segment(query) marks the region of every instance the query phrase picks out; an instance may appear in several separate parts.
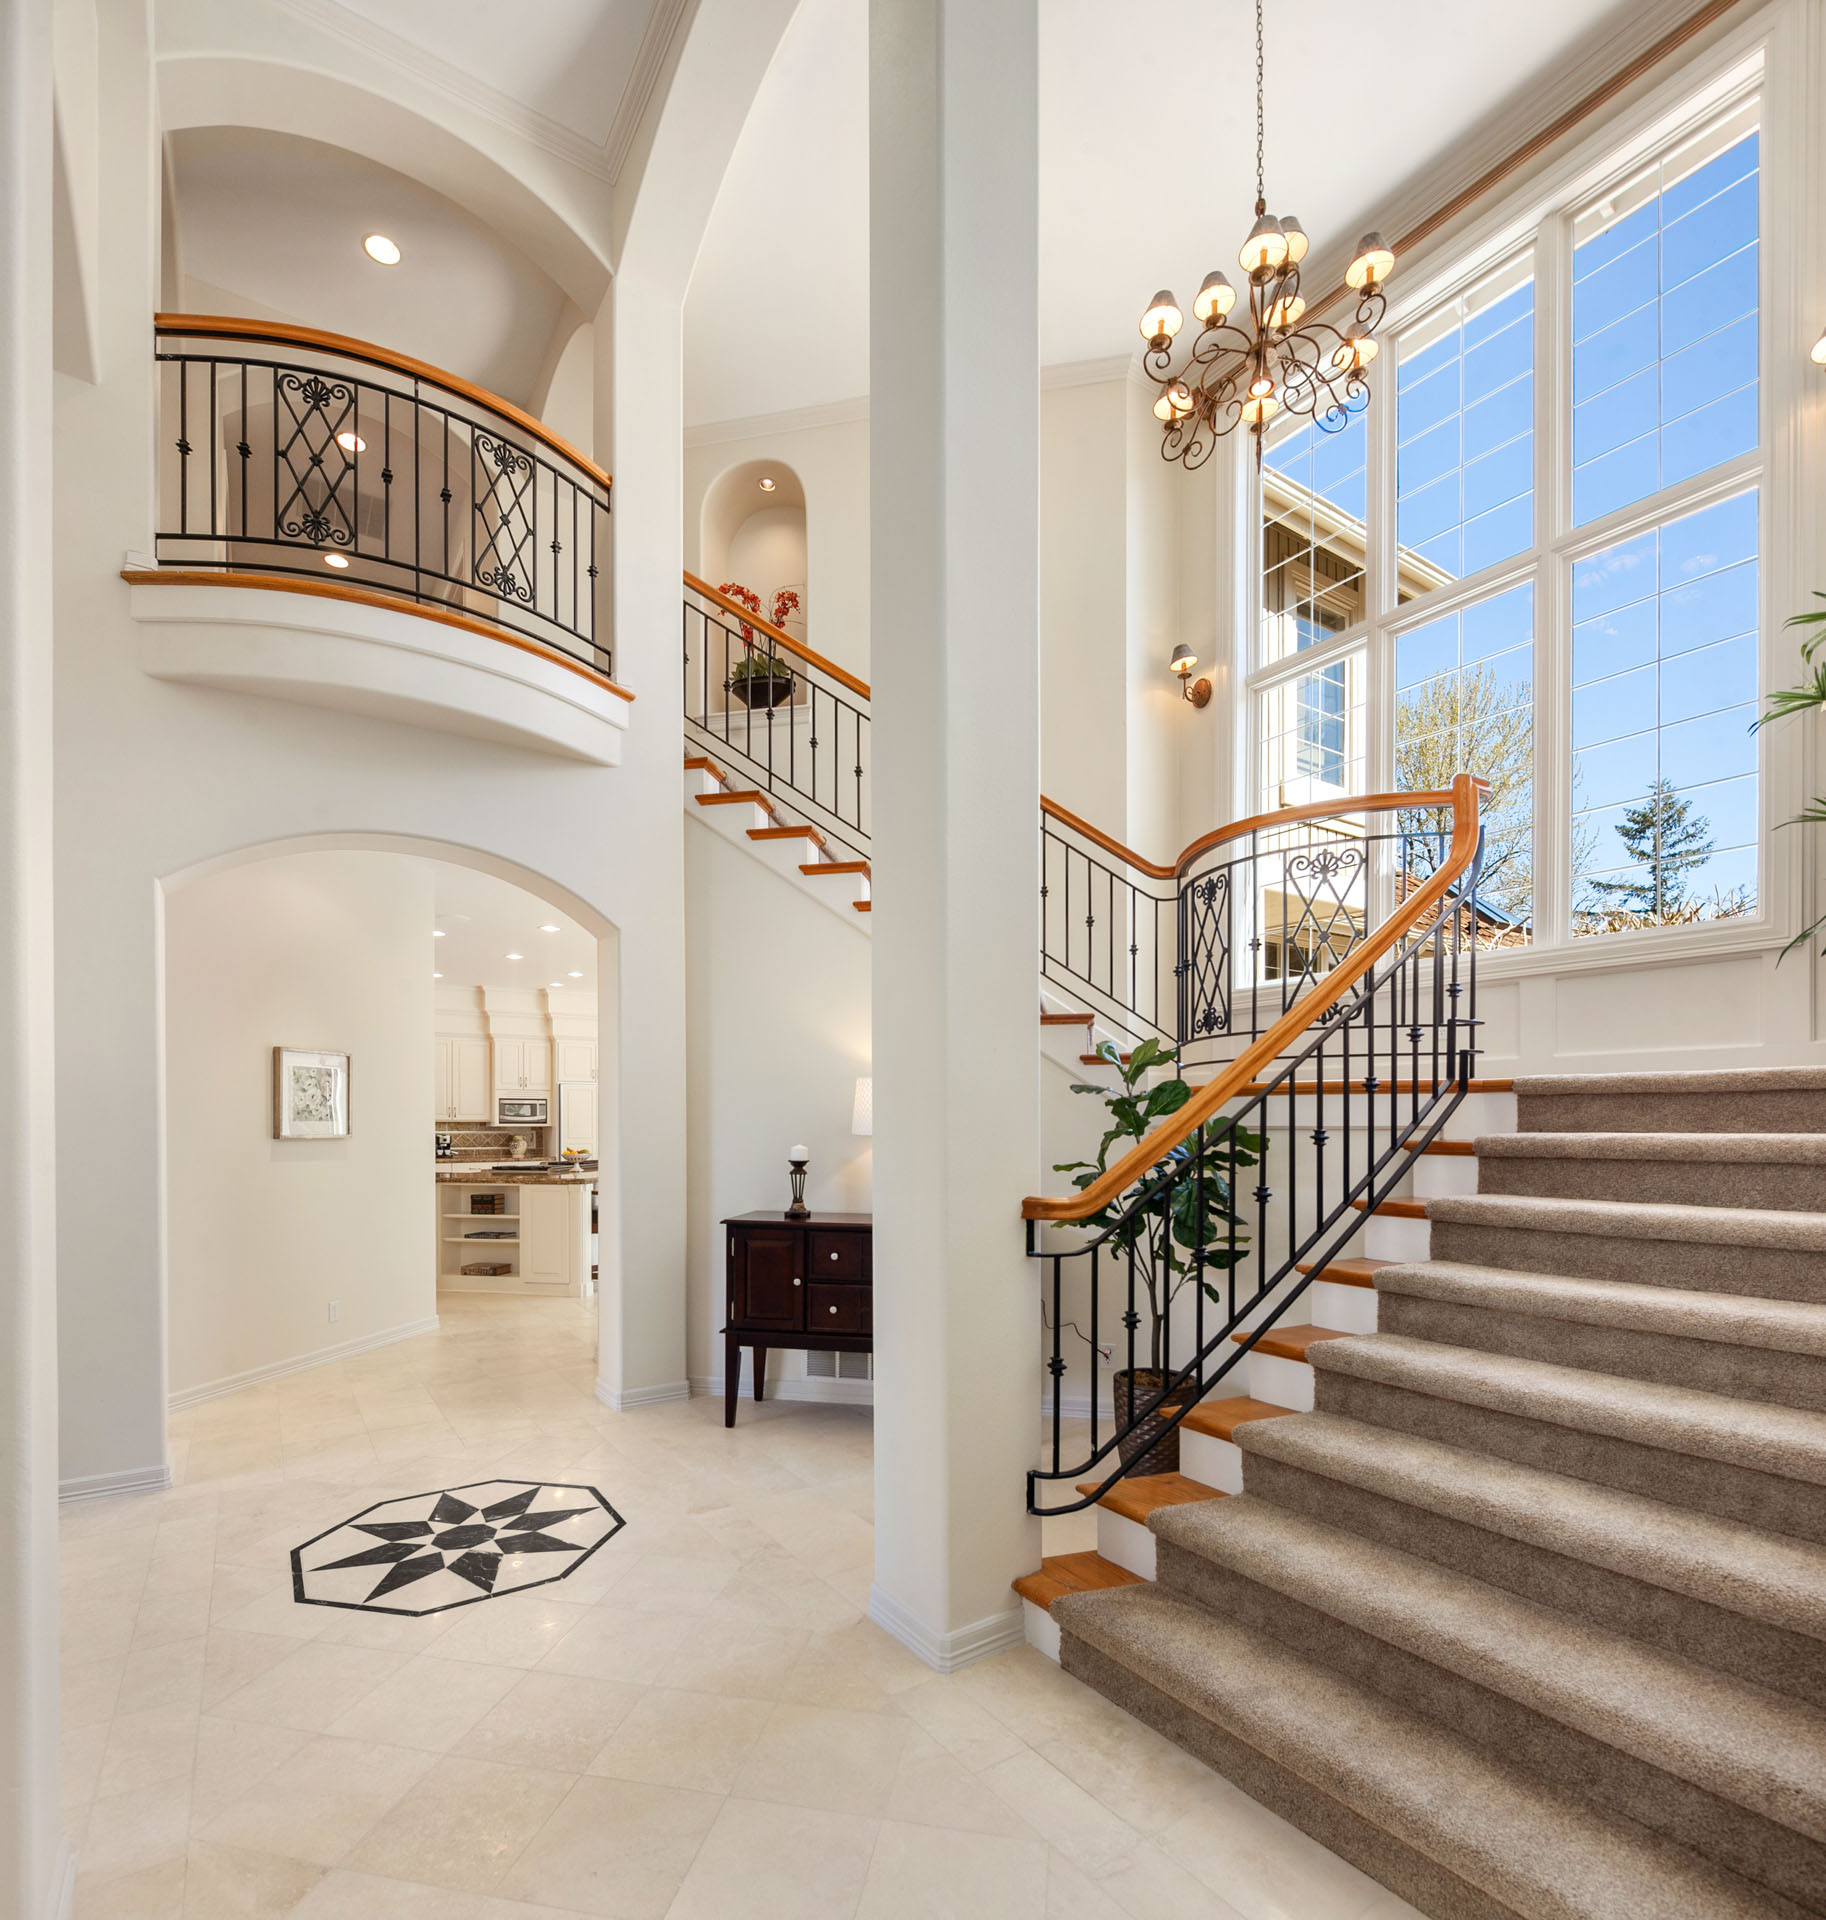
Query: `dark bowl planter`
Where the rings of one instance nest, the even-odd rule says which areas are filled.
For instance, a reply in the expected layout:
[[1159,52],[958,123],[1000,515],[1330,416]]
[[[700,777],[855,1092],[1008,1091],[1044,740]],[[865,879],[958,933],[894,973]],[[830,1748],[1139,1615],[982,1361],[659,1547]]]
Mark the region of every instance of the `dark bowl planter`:
[[769,709],[779,706],[790,699],[794,688],[794,678],[790,673],[782,672],[769,675],[754,675],[731,679],[730,690],[734,697],[750,709]]
[[[1179,1428],[1167,1429],[1167,1423],[1192,1396],[1188,1386],[1168,1398],[1119,1439],[1119,1454],[1126,1470],[1137,1476],[1179,1472]],[[1135,1406],[1146,1406],[1164,1384],[1164,1376],[1157,1371],[1138,1369],[1132,1374],[1126,1369],[1115,1372],[1112,1378],[1113,1407],[1118,1428],[1127,1428]]]

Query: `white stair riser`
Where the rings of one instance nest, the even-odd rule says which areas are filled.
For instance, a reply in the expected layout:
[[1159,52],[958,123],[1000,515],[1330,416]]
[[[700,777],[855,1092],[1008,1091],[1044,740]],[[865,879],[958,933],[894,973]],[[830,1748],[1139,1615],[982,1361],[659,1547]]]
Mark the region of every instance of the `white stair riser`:
[[1100,1506],[1097,1511],[1098,1551],[1102,1558],[1145,1579],[1154,1580],[1156,1573],[1156,1544],[1153,1535],[1145,1525]]
[[1180,1471],[1187,1477],[1229,1494],[1240,1494],[1243,1490],[1243,1452],[1234,1442],[1181,1427]]
[[1369,1218],[1364,1229],[1363,1246],[1366,1257],[1407,1262],[1423,1262],[1429,1259],[1430,1227],[1427,1221],[1375,1214]]
[[1312,1411],[1314,1407],[1314,1374],[1310,1365],[1301,1361],[1294,1361],[1252,1350],[1246,1361],[1249,1397],[1296,1411]]
[[1512,1093],[1473,1093],[1466,1096],[1451,1116],[1440,1137],[1455,1140],[1471,1140],[1481,1134],[1503,1134],[1517,1132],[1517,1097]]
[[695,803],[696,796],[721,792],[721,784],[714,776],[700,769],[686,769],[684,774],[685,794],[689,803]]
[[1309,1320],[1311,1324],[1330,1329],[1352,1333],[1374,1333],[1377,1329],[1377,1303],[1374,1289],[1317,1280],[1309,1291]]
[[1471,1195],[1477,1193],[1477,1162],[1474,1156],[1422,1154],[1414,1163],[1411,1185],[1413,1197],[1422,1199]]
[[1056,1664],[1060,1658],[1060,1630],[1047,1610],[1023,1598],[1022,1603],[1027,1643]]

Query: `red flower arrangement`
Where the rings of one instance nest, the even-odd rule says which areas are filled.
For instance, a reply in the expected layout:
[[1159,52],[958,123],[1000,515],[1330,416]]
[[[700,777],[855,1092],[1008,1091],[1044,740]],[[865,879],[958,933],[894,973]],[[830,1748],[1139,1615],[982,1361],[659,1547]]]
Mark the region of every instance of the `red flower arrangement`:
[[801,610],[800,597],[793,590],[783,588],[775,594],[771,616],[773,626],[784,628],[788,616]]
[[[762,606],[759,594],[737,582],[727,581],[719,586],[718,592],[742,603],[757,617],[761,616]],[[745,645],[751,646],[754,636],[752,627],[745,623],[741,623],[741,636]]]

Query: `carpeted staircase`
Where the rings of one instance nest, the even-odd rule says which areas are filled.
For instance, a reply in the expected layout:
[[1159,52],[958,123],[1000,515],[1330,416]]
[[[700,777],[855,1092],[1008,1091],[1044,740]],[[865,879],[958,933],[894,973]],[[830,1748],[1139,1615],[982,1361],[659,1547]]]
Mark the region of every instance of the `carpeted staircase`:
[[1054,1600],[1063,1665],[1428,1913],[1444,1920],[1727,1920],[1826,1913],[1826,1070],[1517,1079],[1519,1133],[1476,1141],[1477,1193],[1429,1202],[1430,1259],[1374,1272],[1380,1332],[1313,1345],[1317,1410],[1238,1425],[1244,1493],[1155,1511],[1156,1579]]

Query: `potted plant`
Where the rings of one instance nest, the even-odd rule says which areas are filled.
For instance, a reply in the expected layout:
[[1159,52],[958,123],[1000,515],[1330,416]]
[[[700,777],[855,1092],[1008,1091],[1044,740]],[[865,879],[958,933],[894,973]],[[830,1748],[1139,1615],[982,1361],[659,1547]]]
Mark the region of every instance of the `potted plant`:
[[[1201,1174],[1190,1145],[1179,1144],[1120,1197],[1079,1225],[1107,1236],[1103,1245],[1131,1257],[1147,1312],[1145,1331],[1136,1346],[1147,1362],[1113,1372],[1112,1395],[1122,1461],[1132,1472],[1147,1475],[1178,1471],[1179,1429],[1167,1425],[1190,1397],[1189,1387],[1168,1398],[1137,1423],[1133,1415],[1162,1392],[1172,1367],[1165,1346],[1166,1319],[1173,1303],[1187,1286],[1198,1286],[1209,1300],[1221,1305],[1224,1297],[1204,1276],[1209,1269],[1225,1269],[1246,1257],[1246,1235],[1229,1231],[1238,1221],[1227,1176],[1228,1167],[1255,1165],[1263,1139],[1220,1117],[1206,1124],[1206,1160]],[[1054,1165],[1081,1191],[1107,1172],[1112,1148],[1124,1153],[1159,1122],[1184,1107],[1193,1090],[1178,1074],[1145,1089],[1140,1084],[1151,1071],[1175,1065],[1177,1053],[1150,1036],[1125,1061],[1112,1043],[1104,1042],[1095,1051],[1120,1076],[1119,1088],[1076,1083],[1071,1090],[1103,1101],[1109,1117],[1095,1160]],[[1146,1207],[1132,1207],[1138,1196],[1151,1191],[1156,1198]],[[1214,1164],[1213,1144],[1222,1140],[1222,1172]],[[1163,1180],[1170,1197],[1159,1205]]]
[[[769,648],[756,647],[754,628],[746,622],[740,622],[740,635],[744,650],[742,658],[733,665],[726,685],[729,692],[747,708],[772,709],[791,699],[795,680],[783,657]],[[724,582],[718,590],[747,607],[758,618],[762,612],[760,594],[736,582]],[[799,606],[798,596],[785,589],[775,596],[773,625],[780,626],[784,617]]]

